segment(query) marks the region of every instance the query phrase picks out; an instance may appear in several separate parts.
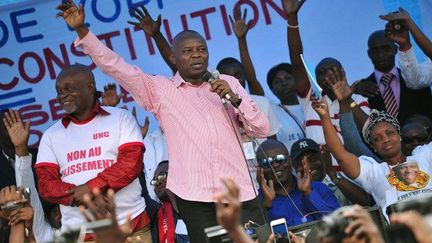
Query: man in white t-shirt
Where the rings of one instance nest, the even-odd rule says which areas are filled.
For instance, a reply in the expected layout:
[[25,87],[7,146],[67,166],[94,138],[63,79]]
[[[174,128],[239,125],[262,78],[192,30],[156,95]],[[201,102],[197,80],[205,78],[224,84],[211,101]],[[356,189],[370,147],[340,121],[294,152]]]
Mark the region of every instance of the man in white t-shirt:
[[[303,54],[303,49],[299,29],[289,26],[299,26],[298,13],[303,3],[294,3],[287,1],[285,2],[285,9],[288,16],[288,24],[287,33],[290,58],[293,66],[293,72],[296,83],[296,92],[299,97],[299,101],[304,113],[306,132],[306,137],[312,139],[319,144],[325,143],[322,124],[317,114],[312,107],[313,91],[310,84],[309,78],[302,60],[300,56]],[[340,139],[342,140],[339,124],[339,103],[333,93],[331,86],[327,81],[330,75],[339,75],[341,79],[345,74],[339,73],[336,74],[331,72],[342,69],[342,64],[337,60],[333,58],[323,58],[315,68],[315,74],[317,83],[322,89],[321,94],[314,94],[317,96],[322,96],[329,108],[332,123],[337,131]],[[364,113],[369,114],[370,112],[366,98],[353,94],[352,99],[351,107],[360,106],[363,112],[359,109],[353,109],[354,116],[359,128],[365,122],[359,118],[364,119]],[[337,163],[333,158],[333,164]]]
[[280,130],[277,135],[277,139],[285,144],[285,145],[289,150],[295,142],[305,137],[305,122],[302,108],[299,104],[299,101],[296,92],[296,83],[292,71],[291,65],[287,63],[280,63],[270,69],[267,75],[267,82],[268,86],[275,96],[279,99],[280,103],[278,104],[272,102],[272,105],[278,119],[282,125]]
[[[117,217],[120,223],[125,223],[127,214],[131,214],[132,221],[131,225],[134,232],[151,241],[149,226],[149,220],[146,213],[144,200],[141,196],[142,188],[138,178],[143,166],[143,147],[141,131],[134,117],[125,110],[111,107],[103,107],[98,103],[94,77],[90,69],[85,65],[75,64],[65,68],[59,73],[56,83],[57,98],[64,109],[66,114],[62,119],[46,130],[42,137],[35,167],[38,178],[40,196],[50,202],[59,203],[62,216],[62,230],[82,224],[85,220],[77,207],[83,202],[83,195],[90,192],[91,188],[98,188],[105,193],[110,187],[116,191],[116,207]],[[86,239],[91,239],[90,234]]]

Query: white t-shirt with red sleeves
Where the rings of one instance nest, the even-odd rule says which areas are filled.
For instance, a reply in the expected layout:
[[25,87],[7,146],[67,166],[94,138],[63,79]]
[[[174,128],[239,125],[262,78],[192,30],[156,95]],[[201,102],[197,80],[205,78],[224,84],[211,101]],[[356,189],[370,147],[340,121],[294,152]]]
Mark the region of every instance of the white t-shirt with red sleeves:
[[[116,163],[118,154],[121,147],[136,144],[142,144],[142,137],[141,132],[135,118],[127,110],[105,106],[101,108],[111,114],[103,115],[99,114],[87,123],[83,124],[77,124],[72,122],[65,128],[60,120],[45,131],[42,137],[39,148],[36,165],[44,163],[58,165],[62,181],[79,186],[96,177],[100,172]],[[145,203],[141,195],[142,190],[138,177],[131,183],[115,193],[116,212],[120,224],[125,222],[127,214],[130,213],[133,219],[145,210]],[[85,219],[80,212],[78,207],[60,205],[62,217],[62,229],[84,223]]]
[[[305,97],[297,97],[304,113],[305,121],[306,133],[306,137],[312,139],[319,144],[326,144],[325,139],[322,127],[322,124],[318,114],[316,112],[312,107],[312,103],[311,99],[312,95],[312,89],[308,88],[310,89]],[[339,103],[337,99],[333,101],[326,95],[321,99],[325,100],[328,106],[331,119],[332,122],[342,143],[343,143],[343,139],[341,134],[339,114]],[[366,98],[362,96],[354,94],[353,93],[352,98],[361,108],[368,116],[370,113],[370,109]],[[332,164],[337,166],[337,162],[332,155]]]
[[[308,92],[305,97],[297,97],[304,113],[305,121],[306,133],[306,137],[312,139],[319,144],[325,144],[325,140],[322,127],[322,124],[318,114],[316,112],[312,107],[312,102],[311,100],[312,92],[310,88]],[[342,142],[343,140],[339,123],[339,104],[337,100],[332,101],[326,94],[322,99],[326,101],[328,106],[330,115],[332,122],[335,127]],[[370,115],[370,109],[366,98],[359,95],[353,94],[352,98],[361,108],[366,114]]]

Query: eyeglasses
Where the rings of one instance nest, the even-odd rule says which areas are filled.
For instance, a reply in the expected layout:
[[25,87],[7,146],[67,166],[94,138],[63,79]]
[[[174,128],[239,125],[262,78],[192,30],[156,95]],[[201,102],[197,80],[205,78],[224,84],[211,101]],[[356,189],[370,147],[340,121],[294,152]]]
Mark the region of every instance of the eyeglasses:
[[168,172],[162,171],[164,172],[160,172],[160,174],[152,179],[150,182],[150,185],[154,185],[153,186],[158,184],[162,182],[163,180],[167,178]]
[[422,134],[424,135],[410,136],[411,137],[404,136],[402,137],[402,141],[405,143],[412,143],[416,142],[421,143],[426,143],[428,141],[429,137],[429,135],[427,134]]
[[280,154],[273,157],[269,157],[264,159],[262,159],[262,165],[261,167],[265,169],[270,168],[274,162],[279,163],[277,164],[282,164],[286,162],[287,161],[287,157],[285,156],[286,155]]

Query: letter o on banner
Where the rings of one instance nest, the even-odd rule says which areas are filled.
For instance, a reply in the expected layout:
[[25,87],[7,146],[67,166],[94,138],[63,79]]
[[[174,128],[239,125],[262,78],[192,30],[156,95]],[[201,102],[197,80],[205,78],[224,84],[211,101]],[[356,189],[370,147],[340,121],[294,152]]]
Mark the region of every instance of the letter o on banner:
[[[26,81],[33,84],[37,83],[42,80],[42,79],[45,75],[45,66],[42,59],[35,53],[33,52],[26,52],[20,56],[18,63],[19,73],[20,73],[22,78]],[[26,70],[24,66],[25,66],[25,62],[27,58],[32,58],[36,63],[38,67],[38,74],[33,78],[28,75]]]

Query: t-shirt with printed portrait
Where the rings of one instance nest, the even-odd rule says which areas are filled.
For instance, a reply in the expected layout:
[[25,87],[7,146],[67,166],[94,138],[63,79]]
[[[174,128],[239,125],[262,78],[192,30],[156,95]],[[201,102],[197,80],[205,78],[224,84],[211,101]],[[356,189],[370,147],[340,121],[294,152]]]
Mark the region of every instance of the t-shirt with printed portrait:
[[382,209],[385,215],[387,206],[402,200],[415,198],[432,192],[432,184],[430,177],[432,170],[432,143],[418,147],[413,151],[412,156],[407,157],[405,162],[395,166],[391,166],[384,162],[380,164],[370,157],[364,156],[360,156],[360,175],[354,181],[357,183],[373,196],[376,202]]

